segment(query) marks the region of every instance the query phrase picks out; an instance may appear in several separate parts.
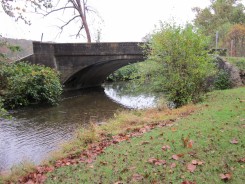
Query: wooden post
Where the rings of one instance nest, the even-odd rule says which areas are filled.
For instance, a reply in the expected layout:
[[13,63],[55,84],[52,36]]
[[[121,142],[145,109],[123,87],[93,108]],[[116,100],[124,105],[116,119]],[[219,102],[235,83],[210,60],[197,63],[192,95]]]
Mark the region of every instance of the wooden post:
[[43,39],[43,32],[41,35],[41,43]]

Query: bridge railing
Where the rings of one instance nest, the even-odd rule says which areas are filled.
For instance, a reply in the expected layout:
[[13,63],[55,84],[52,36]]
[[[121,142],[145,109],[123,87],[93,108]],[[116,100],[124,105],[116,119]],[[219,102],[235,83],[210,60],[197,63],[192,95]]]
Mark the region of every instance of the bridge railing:
[[33,42],[33,50],[35,54],[39,54],[43,53],[48,54],[52,54],[57,56],[68,55],[119,55],[123,54],[134,55],[142,55],[143,51],[142,47],[140,46],[144,44],[144,42],[116,42],[94,43],[49,43],[37,42]]

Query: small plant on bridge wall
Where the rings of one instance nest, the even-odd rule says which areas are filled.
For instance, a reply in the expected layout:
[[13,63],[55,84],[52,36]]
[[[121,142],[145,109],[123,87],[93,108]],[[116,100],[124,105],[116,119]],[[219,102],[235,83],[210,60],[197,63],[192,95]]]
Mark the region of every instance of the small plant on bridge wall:
[[[215,74],[215,66],[207,52],[208,39],[192,27],[193,26],[188,25],[185,27],[177,26],[174,24],[162,24],[160,29],[152,35],[152,38],[148,45],[149,48],[151,48],[147,58],[158,67],[154,67],[154,72],[147,71],[147,75],[145,78],[151,82],[155,89],[164,93],[168,101],[174,102],[177,107],[191,102],[196,102],[200,100],[202,95],[206,90],[205,87],[206,79]],[[149,80],[149,73],[151,74]]]
[[56,104],[62,91],[62,86],[60,82],[58,73],[52,69],[47,67],[36,65],[31,65],[24,62],[16,63],[12,64],[3,62],[0,62],[0,76],[1,80],[0,85],[0,95],[3,99],[4,107],[11,108],[15,108],[19,106],[26,106],[30,104],[37,103],[47,103],[52,104]]

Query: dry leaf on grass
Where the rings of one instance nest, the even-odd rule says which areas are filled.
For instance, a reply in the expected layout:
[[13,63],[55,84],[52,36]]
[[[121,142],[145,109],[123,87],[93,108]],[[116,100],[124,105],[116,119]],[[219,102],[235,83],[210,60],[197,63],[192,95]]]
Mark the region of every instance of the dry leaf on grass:
[[224,174],[220,174],[220,178],[225,181],[230,180],[232,176],[232,174],[231,173],[228,173]]
[[135,174],[132,176],[132,180],[135,181],[139,181],[143,179],[143,176],[139,174]]
[[168,145],[164,145],[162,148],[163,151],[166,151],[170,149],[170,146]]
[[240,159],[239,158],[238,162],[245,163],[245,157],[244,157]]
[[196,165],[190,164],[187,165],[187,170],[190,172],[194,172],[196,168]]
[[235,138],[234,137],[231,141],[230,139],[230,143],[233,144],[238,144],[239,141]]

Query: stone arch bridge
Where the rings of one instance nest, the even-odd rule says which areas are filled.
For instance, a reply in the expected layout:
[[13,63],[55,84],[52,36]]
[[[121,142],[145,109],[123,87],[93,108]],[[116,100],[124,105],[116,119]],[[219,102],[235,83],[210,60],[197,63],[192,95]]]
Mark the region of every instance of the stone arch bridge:
[[143,51],[140,45],[144,43],[138,42],[104,43],[55,43],[33,42],[33,52],[35,53],[20,60],[27,61],[33,64],[39,64],[51,67],[59,71],[61,75],[61,80],[67,90],[71,90],[92,87],[101,85],[110,74],[120,68],[129,64],[142,61],[144,60]]

